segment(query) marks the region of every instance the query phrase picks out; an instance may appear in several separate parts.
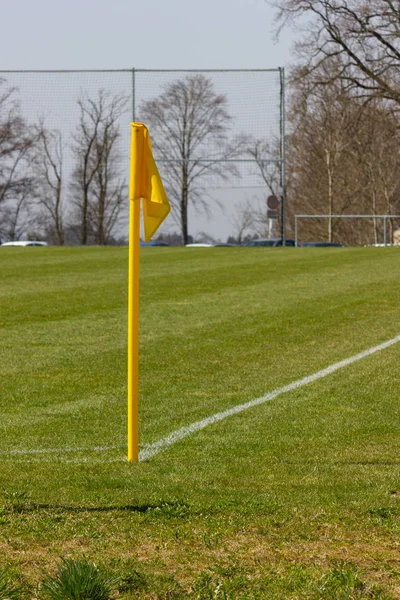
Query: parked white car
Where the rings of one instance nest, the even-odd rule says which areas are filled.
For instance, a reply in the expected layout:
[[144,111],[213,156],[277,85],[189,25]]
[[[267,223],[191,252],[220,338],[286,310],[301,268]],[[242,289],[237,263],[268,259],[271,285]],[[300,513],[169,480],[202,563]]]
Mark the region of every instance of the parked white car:
[[6,242],[0,245],[3,247],[14,246],[20,247],[33,246],[47,246],[49,245],[45,242],[37,241],[13,241],[9,242]]

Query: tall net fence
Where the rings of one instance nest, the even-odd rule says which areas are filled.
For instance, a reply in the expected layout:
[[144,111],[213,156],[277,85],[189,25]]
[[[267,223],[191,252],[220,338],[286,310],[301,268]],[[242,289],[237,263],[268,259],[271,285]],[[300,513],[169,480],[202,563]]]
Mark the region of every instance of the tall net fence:
[[[213,93],[224,98],[224,107],[229,118],[224,122],[226,139],[222,147],[217,148],[205,140],[199,152],[188,158],[189,167],[198,160],[198,170],[205,167],[201,176],[195,181],[192,200],[189,204],[189,231],[194,241],[205,242],[235,240],[241,242],[248,236],[277,234],[280,227],[277,219],[267,218],[266,199],[269,194],[281,195],[282,165],[283,156],[281,141],[284,113],[281,69],[271,70],[237,71],[135,71],[134,97],[135,116],[137,120],[145,122],[149,114],[149,103],[161,98],[167,101],[174,97],[181,98],[181,94],[173,88],[180,81],[186,90],[191,87],[189,82],[197,78],[202,82],[209,82]],[[165,153],[158,152],[156,147],[155,154],[164,181],[169,181],[175,163],[179,170],[183,166],[180,156],[165,159]],[[170,195],[176,200],[172,218],[166,226],[170,231],[179,227],[180,213],[178,207],[180,200],[179,189]],[[225,151],[228,145],[234,148],[231,154]],[[214,169],[216,163],[219,168]]]
[[[184,166],[197,168],[196,175],[190,183],[188,198],[188,229],[193,241],[226,241],[229,237],[242,240],[247,236],[270,234],[279,229],[276,215],[267,215],[265,200],[269,194],[281,195],[284,160],[282,137],[284,129],[284,102],[282,70],[208,71],[158,71],[129,69],[104,71],[0,71],[0,127],[4,132],[10,115],[17,116],[26,132],[46,132],[47,148],[44,142],[40,152],[31,148],[19,155],[10,153],[4,158],[0,141],[0,155],[4,168],[0,167],[0,238],[26,237],[30,231],[54,231],[54,217],[51,213],[58,190],[59,208],[67,243],[80,243],[82,234],[82,208],[86,200],[89,206],[87,243],[106,243],[127,238],[129,151],[132,120],[142,121],[149,126],[155,157],[165,184],[173,196],[173,211],[159,232],[166,237],[180,233],[181,219],[176,175]],[[173,100],[173,90],[190,95],[193,80],[205,87],[206,95],[188,99],[190,108],[202,116],[205,127],[196,141],[195,150],[183,158],[171,153],[166,156],[161,129],[151,126],[152,117],[163,102],[167,123],[173,137],[181,135],[180,125],[168,122],[171,104],[177,113],[183,108]],[[102,144],[107,144],[106,124],[111,121],[115,138],[112,145],[112,160],[103,168],[110,178],[106,191],[98,173],[90,180],[90,171],[82,178],[85,156],[98,117],[98,132],[92,141],[97,153],[87,152],[87,162],[92,168]],[[118,190],[125,200],[116,207],[111,203],[105,216],[109,230],[102,242],[98,234],[99,210],[102,195]],[[213,105],[206,102],[217,98],[224,114],[213,124]],[[8,133],[25,137],[15,122],[13,128],[8,127]],[[31,187],[20,173],[23,169],[30,174]],[[5,190],[11,172],[16,182]],[[45,163],[51,186],[46,184]],[[40,170],[41,184],[34,183]],[[211,135],[215,127],[219,127],[219,135]],[[89,191],[84,199],[86,183]]]

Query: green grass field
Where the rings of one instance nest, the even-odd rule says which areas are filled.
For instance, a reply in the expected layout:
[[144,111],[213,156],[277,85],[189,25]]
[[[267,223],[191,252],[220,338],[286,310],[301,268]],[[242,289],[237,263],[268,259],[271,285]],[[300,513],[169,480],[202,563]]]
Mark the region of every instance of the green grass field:
[[[129,464],[126,459],[127,248],[5,248],[0,250],[1,281],[0,292],[0,567],[7,567],[14,578],[30,588],[31,597],[41,596],[38,584],[45,573],[53,573],[63,557],[84,558],[99,564],[119,578],[114,594],[120,598],[189,599],[400,598],[400,497],[392,492],[400,490],[399,375],[400,343],[311,384],[205,428],[145,462]],[[399,335],[399,250],[395,248],[334,249],[143,248],[141,260],[140,389],[140,443],[142,448],[189,424],[258,397]]]

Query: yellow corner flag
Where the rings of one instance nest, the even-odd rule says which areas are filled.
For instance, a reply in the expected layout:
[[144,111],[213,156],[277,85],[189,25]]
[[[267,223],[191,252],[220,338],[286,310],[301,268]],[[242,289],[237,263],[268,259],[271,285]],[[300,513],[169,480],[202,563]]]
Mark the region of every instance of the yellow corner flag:
[[134,201],[143,199],[144,226],[145,240],[148,243],[170,211],[170,206],[155,162],[153,157],[150,136],[147,128],[144,124],[132,122],[131,162],[130,175],[130,200]]
[[143,200],[145,242],[148,243],[170,211],[170,205],[153,157],[149,133],[145,125],[133,122],[132,127],[132,137],[131,146],[129,195],[130,201],[129,238],[129,271],[128,294],[128,461],[138,462],[138,376],[139,346],[139,277],[140,255],[140,200]]

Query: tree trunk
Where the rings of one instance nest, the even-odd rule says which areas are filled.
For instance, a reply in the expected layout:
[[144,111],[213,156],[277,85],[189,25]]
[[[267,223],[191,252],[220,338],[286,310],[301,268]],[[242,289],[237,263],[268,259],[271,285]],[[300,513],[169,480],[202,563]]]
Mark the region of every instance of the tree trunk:
[[82,210],[81,234],[81,244],[83,245],[87,245],[88,237],[88,191],[84,189],[84,194]]
[[188,243],[188,217],[187,213],[188,211],[187,202],[187,198],[185,201],[182,197],[181,208],[181,224],[182,240],[184,246]]
[[181,199],[181,224],[182,240],[184,246],[188,243],[188,187],[187,180],[188,176],[187,173],[187,169],[184,163],[182,165],[182,176]]
[[56,234],[58,245],[63,246],[65,242],[64,232],[62,224],[59,218],[57,218],[56,221],[55,226],[56,230]]
[[[385,185],[384,194],[386,202],[386,214],[390,215],[391,213],[392,215],[392,206],[390,202],[389,194],[387,189]],[[388,220],[389,222],[388,238],[390,244],[393,244],[393,220],[389,218]]]
[[61,180],[59,180],[57,185],[56,194],[56,202],[54,218],[55,224],[56,233],[57,241],[60,246],[64,245],[65,241],[64,231],[63,226],[63,222],[61,210]]
[[100,245],[105,245],[105,230],[104,226],[105,204],[105,200],[104,195],[102,190],[100,196],[98,210],[98,232],[97,236],[98,238],[97,243]]
[[[375,217],[373,220],[374,238],[374,243],[378,245],[378,221]],[[372,201],[373,215],[377,215],[377,195],[375,191],[376,190],[373,190],[372,195]]]

